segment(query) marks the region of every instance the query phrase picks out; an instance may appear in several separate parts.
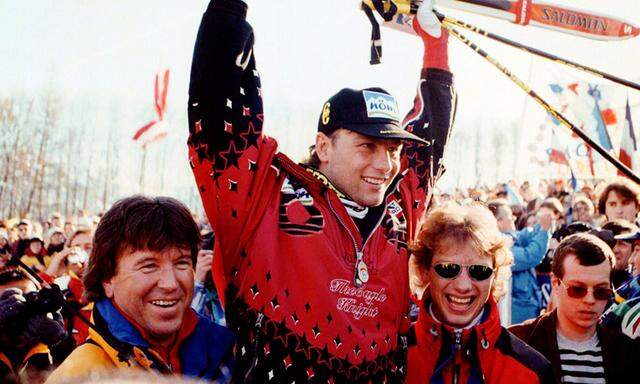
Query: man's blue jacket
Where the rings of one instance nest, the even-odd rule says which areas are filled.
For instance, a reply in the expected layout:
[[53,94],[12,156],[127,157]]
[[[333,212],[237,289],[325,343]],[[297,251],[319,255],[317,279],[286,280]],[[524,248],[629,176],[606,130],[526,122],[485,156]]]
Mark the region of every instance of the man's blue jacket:
[[542,297],[540,288],[537,281],[534,268],[541,263],[547,250],[550,236],[548,231],[542,230],[537,223],[532,230],[528,228],[518,231],[506,233],[513,238],[514,244],[511,249],[514,257],[514,264],[512,268],[512,324],[520,323],[528,319],[534,318],[540,315]]

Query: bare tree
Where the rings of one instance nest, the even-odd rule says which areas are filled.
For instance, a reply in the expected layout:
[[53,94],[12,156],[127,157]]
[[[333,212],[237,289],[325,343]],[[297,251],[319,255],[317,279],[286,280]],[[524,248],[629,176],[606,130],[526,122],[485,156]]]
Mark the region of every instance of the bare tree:
[[82,208],[85,212],[88,208],[88,199],[90,186],[92,185],[91,178],[91,172],[94,155],[94,151],[90,151],[89,158],[89,160],[87,164],[86,172],[86,176],[84,189],[83,198]]

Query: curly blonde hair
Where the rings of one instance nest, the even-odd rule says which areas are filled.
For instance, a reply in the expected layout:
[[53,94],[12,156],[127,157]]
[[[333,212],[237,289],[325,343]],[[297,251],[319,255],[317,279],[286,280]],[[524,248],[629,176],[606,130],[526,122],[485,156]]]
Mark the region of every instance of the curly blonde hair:
[[[429,270],[434,253],[447,241],[452,241],[456,243],[471,242],[472,246],[482,255],[492,259],[495,274],[492,289],[493,296],[497,302],[506,292],[507,281],[511,275],[510,267],[513,263],[513,259],[508,238],[500,232],[495,218],[489,209],[478,203],[474,203],[462,205],[455,202],[447,202],[447,203],[431,211],[427,215],[415,242],[411,244],[410,249],[413,255],[413,266],[412,271],[421,271]],[[412,273],[411,279],[412,285],[424,289],[428,283],[423,278],[422,273]]]

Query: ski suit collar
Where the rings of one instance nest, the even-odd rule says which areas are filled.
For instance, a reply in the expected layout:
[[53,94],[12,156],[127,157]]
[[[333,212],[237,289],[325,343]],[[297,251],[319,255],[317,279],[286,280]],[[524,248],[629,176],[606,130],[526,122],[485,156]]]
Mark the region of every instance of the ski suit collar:
[[426,292],[420,306],[419,321],[416,325],[416,334],[418,338],[424,337],[428,337],[435,341],[445,332],[453,336],[457,331],[462,333],[461,343],[464,345],[468,342],[472,334],[476,333],[477,350],[488,349],[496,344],[499,338],[501,331],[501,325],[496,302],[491,295],[484,307],[482,315],[478,324],[468,328],[458,330],[449,325],[441,323],[432,317],[429,312],[430,298]]

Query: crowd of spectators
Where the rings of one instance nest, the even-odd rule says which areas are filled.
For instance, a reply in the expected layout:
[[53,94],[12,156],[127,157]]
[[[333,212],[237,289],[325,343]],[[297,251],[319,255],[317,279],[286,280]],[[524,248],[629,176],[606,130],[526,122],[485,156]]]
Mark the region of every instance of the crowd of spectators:
[[[640,306],[640,230],[636,224],[640,204],[640,190],[626,179],[615,179],[574,190],[561,182],[540,182],[535,186],[528,182],[518,185],[512,182],[489,187],[434,194],[430,212],[454,212],[450,205],[487,207],[504,239],[501,246],[510,250],[514,261],[500,267],[510,269],[510,274],[500,277],[500,295],[487,300],[492,303],[505,294],[511,307],[500,309],[502,325],[525,323],[512,328],[513,332],[546,356],[551,362],[556,375],[566,375],[558,361],[564,357],[558,352],[558,345],[584,352],[597,344],[601,366],[611,370],[606,359],[602,364],[603,349],[636,348],[608,334],[623,334],[630,340],[639,337],[640,316],[634,314]],[[6,378],[26,378],[31,381],[43,381],[49,371],[62,362],[78,345],[82,345],[91,333],[85,319],[91,319],[95,301],[87,298],[83,279],[94,247],[94,233],[102,215],[89,216],[82,214],[65,219],[63,215],[55,213],[43,220],[11,219],[0,222],[0,306],[4,305],[0,318],[2,365],[1,375]],[[210,273],[213,261],[214,236],[207,223],[197,219],[202,242],[195,258],[193,292],[190,306],[199,314],[220,325],[225,325],[224,312]],[[30,318],[14,309],[25,297],[40,290],[40,296],[57,295],[67,303],[43,309],[49,315]],[[585,327],[571,300],[593,300],[591,320]],[[587,270],[574,281],[566,275],[583,265],[599,265],[603,260],[611,264],[610,270]],[[587,245],[576,244],[575,233],[588,234]],[[542,334],[557,325],[558,330],[551,339]],[[592,289],[589,283],[592,274],[602,279]],[[563,261],[558,264],[559,246],[571,249],[561,254]],[[429,295],[436,298],[442,293],[433,285]],[[594,342],[594,335],[607,338],[606,344]],[[603,368],[601,376],[610,378],[612,374]],[[603,254],[595,261],[588,259],[595,253]],[[566,238],[573,239],[571,244],[565,245]],[[563,297],[562,288],[566,281],[567,287]],[[18,325],[14,324],[16,319],[24,320]]]

